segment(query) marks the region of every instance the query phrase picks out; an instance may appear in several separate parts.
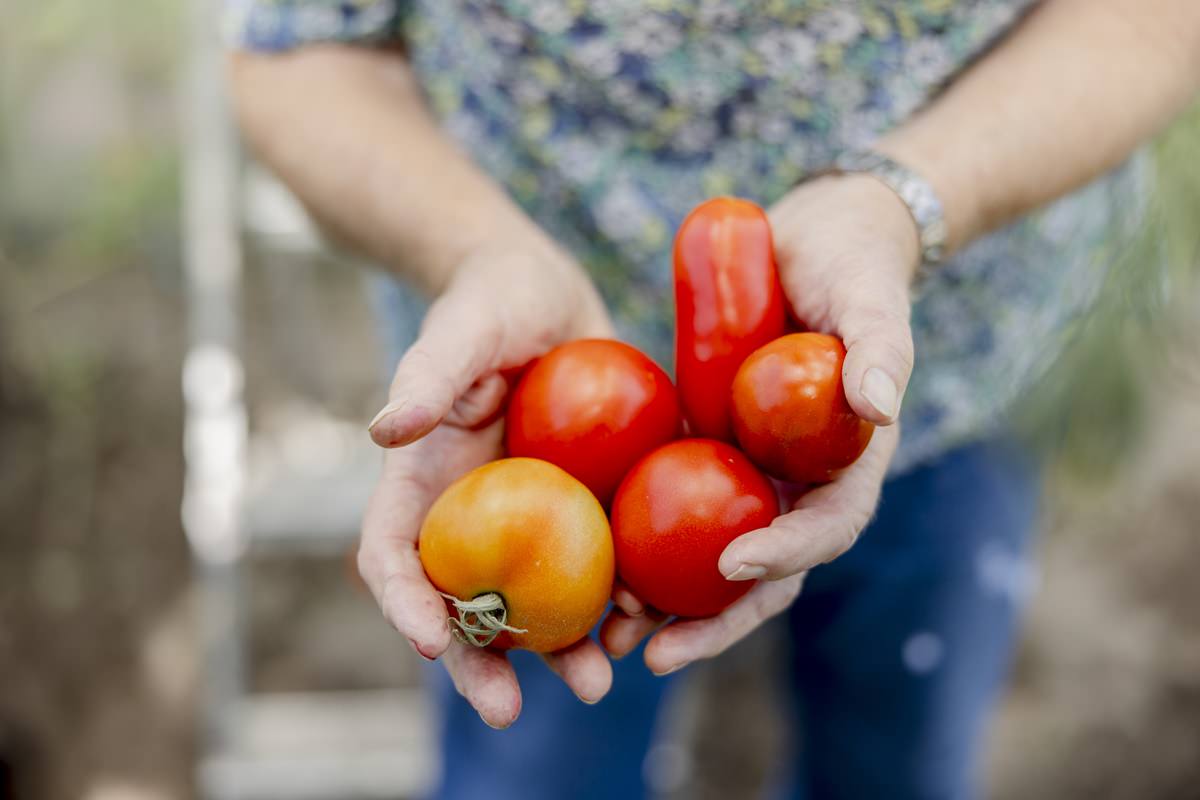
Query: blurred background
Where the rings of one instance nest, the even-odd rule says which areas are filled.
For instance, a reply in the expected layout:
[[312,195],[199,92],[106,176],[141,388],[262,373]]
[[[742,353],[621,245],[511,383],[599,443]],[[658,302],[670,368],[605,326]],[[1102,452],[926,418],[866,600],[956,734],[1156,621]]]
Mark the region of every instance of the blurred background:
[[[375,338],[364,286],[369,270],[323,248],[290,196],[241,156],[223,110],[221,64],[212,4],[171,0],[0,0],[0,798],[162,799],[416,796],[434,775],[432,721],[419,690],[421,665],[386,625],[354,577],[351,554],[359,513],[377,463],[363,427],[382,401],[384,356]],[[1049,457],[1040,572],[1018,577],[1036,590],[1025,639],[990,750],[989,783],[992,798],[1200,798],[1200,362],[1200,113],[1192,112],[1155,142],[1159,193],[1142,241],[1122,262],[1063,362],[1020,412],[1019,429]],[[666,716],[662,741],[646,760],[647,775],[665,798],[743,798],[763,780],[783,731],[770,695],[770,630],[692,674]]]

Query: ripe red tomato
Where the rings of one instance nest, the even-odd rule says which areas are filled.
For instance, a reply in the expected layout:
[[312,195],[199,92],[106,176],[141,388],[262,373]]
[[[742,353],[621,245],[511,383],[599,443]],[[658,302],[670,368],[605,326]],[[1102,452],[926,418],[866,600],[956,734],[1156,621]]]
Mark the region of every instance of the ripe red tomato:
[[867,447],[875,427],[857,416],[847,402],[842,381],[842,367],[846,352],[841,340],[831,335],[807,332],[786,335],[754,351],[740,367],[732,385],[732,419],[737,439],[743,451],[763,470],[781,480],[810,483],[828,481],[841,469],[853,463]]
[[[613,588],[614,552],[608,520],[597,499],[578,481],[553,464],[529,458],[508,458],[485,464],[452,483],[431,506],[419,535],[419,556],[430,582],[439,590],[465,603],[491,596],[503,607],[482,612],[521,632],[505,631],[481,644],[543,652],[556,651],[585,637],[602,615]],[[455,609],[450,610],[455,617],[478,628],[480,621]]]
[[662,446],[639,461],[620,486],[612,508],[613,535],[620,576],[639,598],[662,611],[686,618],[716,615],[748,591],[755,581],[727,581],[717,568],[718,560],[725,547],[739,535],[770,524],[779,511],[775,487],[734,447],[714,440],[685,439]]
[[615,340],[585,339],[564,343],[533,363],[525,372],[511,395],[506,420],[506,439],[509,455],[543,459],[557,465],[584,483],[602,503],[607,504],[627,471],[643,454],[675,438],[680,433],[681,419],[676,391],[666,373],[639,350]]
[[698,205],[682,223],[674,243],[674,268],[676,311],[676,377],[683,409],[689,423],[691,435],[733,441],[729,407],[729,390],[739,365],[753,350],[783,334],[786,322],[785,299],[777,273],[771,231],[766,213],[752,201],[720,196]]

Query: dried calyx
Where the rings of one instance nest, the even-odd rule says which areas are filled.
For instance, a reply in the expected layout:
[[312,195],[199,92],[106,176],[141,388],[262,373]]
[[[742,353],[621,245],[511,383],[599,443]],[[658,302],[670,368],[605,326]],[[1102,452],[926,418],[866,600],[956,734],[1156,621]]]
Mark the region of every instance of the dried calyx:
[[462,600],[450,595],[441,593],[453,606],[456,612],[447,618],[447,622],[455,638],[462,642],[478,647],[486,647],[502,632],[522,634],[528,630],[515,628],[507,624],[507,609],[503,599],[498,593],[490,592],[478,596],[470,600]]

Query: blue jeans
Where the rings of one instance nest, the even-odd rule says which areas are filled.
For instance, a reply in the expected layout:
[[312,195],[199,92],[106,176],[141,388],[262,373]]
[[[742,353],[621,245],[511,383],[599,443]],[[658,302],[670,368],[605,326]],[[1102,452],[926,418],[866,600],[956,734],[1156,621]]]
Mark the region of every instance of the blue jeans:
[[[1030,548],[1040,481],[1035,465],[999,445],[977,443],[886,483],[877,517],[849,553],[812,571],[800,597],[784,620],[789,643],[788,704],[799,727],[779,796],[809,800],[958,799],[973,797],[983,732],[1005,679],[1023,603],[1031,584]],[[514,660],[524,693],[523,714],[508,731],[486,728],[439,670],[434,687],[442,713],[443,777],[434,797],[444,800],[613,800],[646,796],[642,765],[653,734],[659,705],[675,678],[653,678],[635,653],[615,664],[613,691],[595,707],[582,704],[530,653],[514,653]]]

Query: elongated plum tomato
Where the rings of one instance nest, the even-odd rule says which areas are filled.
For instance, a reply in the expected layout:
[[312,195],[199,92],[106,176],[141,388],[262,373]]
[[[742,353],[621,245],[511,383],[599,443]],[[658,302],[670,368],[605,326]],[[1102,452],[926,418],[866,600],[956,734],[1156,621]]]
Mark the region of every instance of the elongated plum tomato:
[[615,499],[612,512],[614,540],[620,576],[639,598],[662,611],[682,617],[707,617],[720,612],[748,591],[755,581],[728,581],[718,570],[718,560],[725,547],[741,534],[768,525],[778,513],[778,499],[773,485],[734,447],[714,440],[685,439],[662,446],[642,459],[622,482]]
[[529,458],[506,458],[480,466],[450,485],[432,505],[420,531],[419,553],[425,572],[437,590],[466,602],[495,592],[505,605],[507,625],[525,633],[501,632],[491,646],[546,652],[556,651],[585,637],[601,616],[611,593],[614,574],[614,550],[608,521],[598,501],[584,485],[553,464]]
[[828,481],[860,456],[871,439],[875,426],[857,416],[847,402],[842,381],[842,367],[846,352],[841,340],[831,335],[809,332],[786,335],[758,349],[742,364],[734,380],[732,394],[732,419],[737,438],[744,452],[763,470],[781,480],[810,483]]
[[606,506],[626,472],[643,454],[677,437],[682,426],[676,391],[666,373],[639,350],[615,340],[583,339],[562,344],[533,363],[521,377],[510,398],[506,421],[508,454],[542,459],[556,464],[585,484]]
[[718,197],[698,205],[682,223],[674,242],[674,271],[676,310],[676,374],[683,411],[689,423],[691,435],[734,441],[729,411],[729,390],[738,367],[752,351],[784,333],[786,320],[784,296],[777,273],[771,231],[766,213],[754,203],[737,198]]

